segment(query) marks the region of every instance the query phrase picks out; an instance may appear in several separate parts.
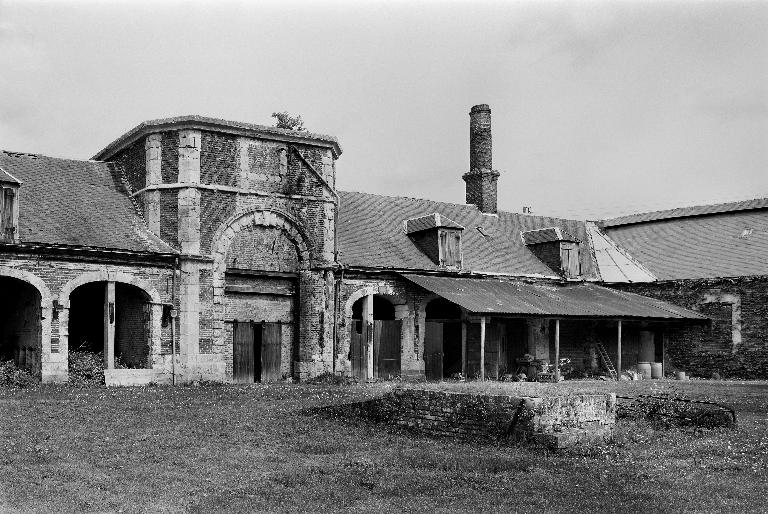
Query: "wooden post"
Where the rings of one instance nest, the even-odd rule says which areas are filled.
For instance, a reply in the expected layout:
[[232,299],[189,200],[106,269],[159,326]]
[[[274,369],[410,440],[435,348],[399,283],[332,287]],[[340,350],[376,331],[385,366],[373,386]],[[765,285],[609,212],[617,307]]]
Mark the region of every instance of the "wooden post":
[[617,364],[616,368],[617,374],[617,381],[620,380],[622,367],[622,321],[618,319],[617,334]]
[[115,324],[116,309],[115,300],[115,282],[110,281],[106,283],[104,305],[104,365],[106,369],[114,369],[114,363]]
[[559,382],[560,372],[559,364],[560,354],[560,320],[556,318],[555,323],[555,371],[554,376],[555,382]]
[[466,379],[467,373],[467,320],[463,319],[461,323],[461,372]]
[[480,377],[481,381],[485,381],[485,347],[486,325],[486,319],[484,316],[480,318]]

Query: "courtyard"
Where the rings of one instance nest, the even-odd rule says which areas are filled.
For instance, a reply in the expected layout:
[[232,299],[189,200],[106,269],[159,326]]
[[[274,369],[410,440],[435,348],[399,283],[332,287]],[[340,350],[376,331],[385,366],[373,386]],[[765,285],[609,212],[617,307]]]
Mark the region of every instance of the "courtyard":
[[[382,384],[352,386],[288,384],[124,388],[41,386],[18,390],[0,389],[0,510],[7,512],[74,512],[435,511],[543,511],[756,512],[765,510],[768,476],[767,382],[692,381],[588,382],[576,381],[558,384],[495,384],[488,386],[493,393],[555,394],[578,390],[613,391],[620,395],[673,392],[729,403],[738,412],[738,430],[655,430],[644,423],[619,422],[613,444],[552,452],[539,448],[498,446],[429,438],[382,426],[307,413],[310,408],[375,398],[396,385]],[[468,389],[483,390],[486,384],[473,384]]]

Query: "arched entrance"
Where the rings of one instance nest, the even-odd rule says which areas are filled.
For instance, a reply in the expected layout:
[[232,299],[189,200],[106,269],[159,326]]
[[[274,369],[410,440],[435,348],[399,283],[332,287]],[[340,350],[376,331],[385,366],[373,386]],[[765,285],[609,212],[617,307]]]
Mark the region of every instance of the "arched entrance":
[[152,299],[149,294],[137,286],[119,282],[103,281],[96,281],[82,284],[74,288],[69,295],[68,340],[70,352],[84,352],[103,353],[105,368],[127,368],[134,369],[151,368],[152,326]]
[[352,315],[350,349],[350,358],[353,376],[359,380],[364,381],[370,379],[386,380],[398,377],[401,373],[401,338],[402,320],[396,318],[395,307],[386,297],[378,295],[369,295],[358,299],[352,306]]
[[37,373],[41,372],[42,338],[42,297],[37,288],[23,280],[6,276],[0,276],[0,361],[13,361],[17,367]]
[[424,349],[425,376],[427,380],[440,380],[446,377],[462,372],[462,334],[461,317],[462,313],[460,307],[442,298],[437,298],[427,303],[425,311],[425,326]]

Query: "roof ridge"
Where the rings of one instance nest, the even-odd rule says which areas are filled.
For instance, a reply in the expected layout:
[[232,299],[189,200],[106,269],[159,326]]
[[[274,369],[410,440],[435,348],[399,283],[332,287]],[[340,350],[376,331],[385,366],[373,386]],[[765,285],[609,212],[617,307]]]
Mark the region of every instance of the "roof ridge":
[[768,207],[768,197],[758,197],[749,199],[726,202],[678,207],[667,209],[630,214],[594,221],[603,227],[610,227],[680,218],[702,216],[747,210],[759,209]]
[[102,161],[90,159],[80,159],[68,157],[62,157],[54,156],[38,153],[0,149],[0,152],[12,157],[22,156],[26,157],[37,158],[41,158],[65,161],[71,161],[85,163],[104,163],[107,161]]

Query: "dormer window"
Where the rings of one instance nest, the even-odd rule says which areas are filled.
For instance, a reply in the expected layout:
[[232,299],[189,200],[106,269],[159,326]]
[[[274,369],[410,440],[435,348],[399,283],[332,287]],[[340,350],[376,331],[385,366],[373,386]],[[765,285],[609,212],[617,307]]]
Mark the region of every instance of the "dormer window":
[[0,242],[14,242],[18,241],[18,192],[21,182],[5,170],[0,167]]
[[464,227],[437,213],[404,221],[404,230],[417,247],[436,264],[443,268],[461,270],[463,258],[461,239]]
[[558,227],[551,227],[523,232],[521,234],[524,244],[543,262],[562,276],[569,279],[580,278],[582,274],[580,252],[580,241],[572,236],[566,231]]

